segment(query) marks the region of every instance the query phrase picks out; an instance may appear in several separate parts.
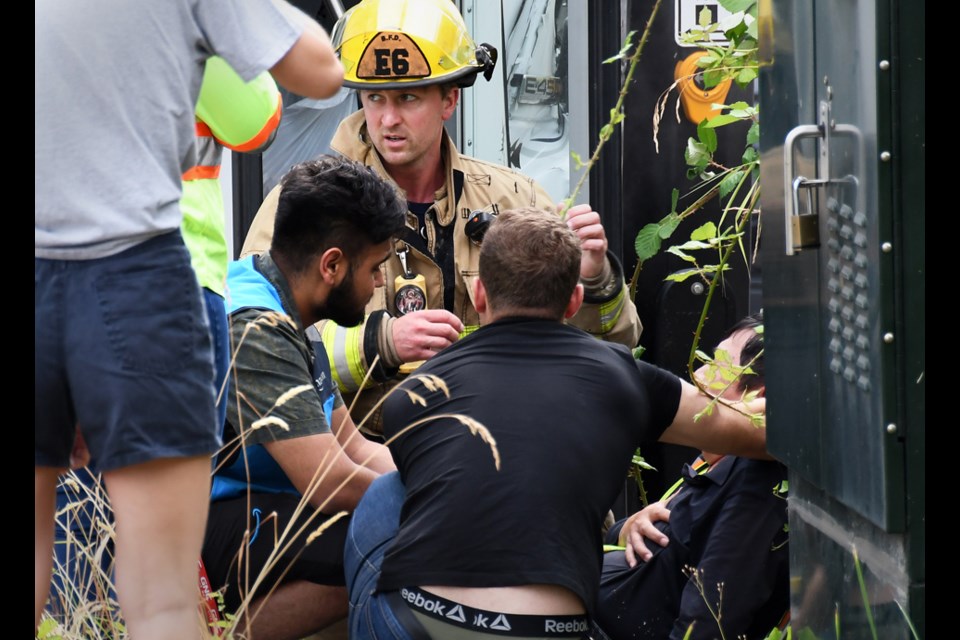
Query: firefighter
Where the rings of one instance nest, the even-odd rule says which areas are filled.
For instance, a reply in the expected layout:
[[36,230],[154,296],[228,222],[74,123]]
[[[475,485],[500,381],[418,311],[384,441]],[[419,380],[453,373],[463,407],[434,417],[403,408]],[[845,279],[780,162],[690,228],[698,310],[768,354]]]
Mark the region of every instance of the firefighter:
[[[454,4],[448,0],[364,0],[344,14],[333,29],[332,39],[345,69],[345,85],[358,89],[362,108],[340,123],[331,143],[333,151],[362,162],[397,186],[408,203],[405,231],[394,244],[391,257],[383,266],[386,284],[372,299],[363,325],[346,329],[326,320],[318,326],[330,357],[332,373],[348,403],[365,383],[351,415],[365,432],[381,433],[377,401],[409,370],[478,327],[479,319],[471,291],[478,272],[479,248],[485,226],[502,210],[524,207],[555,209],[553,201],[540,185],[515,170],[461,154],[443,127],[457,106],[461,89],[472,85],[479,73],[490,79],[498,54],[492,46],[475,44]],[[566,213],[567,224],[579,234],[584,252],[580,276],[586,290],[585,305],[569,322],[600,338],[634,347],[643,329],[626,287],[621,265],[609,248],[600,217],[589,205],[577,205]],[[266,197],[249,230],[240,257],[268,250],[279,191],[275,187]],[[537,278],[536,273],[518,273],[517,278]]]

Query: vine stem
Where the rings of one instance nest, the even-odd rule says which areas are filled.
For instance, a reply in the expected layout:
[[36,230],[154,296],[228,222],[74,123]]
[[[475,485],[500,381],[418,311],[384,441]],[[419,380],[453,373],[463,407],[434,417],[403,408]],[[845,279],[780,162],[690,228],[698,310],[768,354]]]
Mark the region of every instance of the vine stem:
[[[723,270],[729,259],[737,243],[731,241],[723,252],[716,274],[710,281],[710,285],[693,340],[693,346],[688,357],[688,369],[691,379],[695,379],[693,368],[697,348],[700,342],[701,335],[714,293],[722,277]],[[759,196],[758,183],[753,183],[745,199],[747,206],[740,210],[746,212],[740,219],[736,227],[736,233],[738,237],[744,230]],[[749,174],[744,174],[744,179],[748,178]]]

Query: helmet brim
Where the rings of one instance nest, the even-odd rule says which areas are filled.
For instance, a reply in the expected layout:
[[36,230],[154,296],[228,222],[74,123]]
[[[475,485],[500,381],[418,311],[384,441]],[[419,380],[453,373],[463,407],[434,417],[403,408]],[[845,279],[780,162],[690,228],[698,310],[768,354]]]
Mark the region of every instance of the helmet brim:
[[344,79],[343,85],[352,88],[363,90],[374,90],[379,89],[388,90],[408,88],[414,88],[434,85],[455,84],[459,87],[463,88],[472,86],[476,80],[476,76],[482,71],[482,67],[467,67],[443,76],[403,80],[367,80],[359,81]]

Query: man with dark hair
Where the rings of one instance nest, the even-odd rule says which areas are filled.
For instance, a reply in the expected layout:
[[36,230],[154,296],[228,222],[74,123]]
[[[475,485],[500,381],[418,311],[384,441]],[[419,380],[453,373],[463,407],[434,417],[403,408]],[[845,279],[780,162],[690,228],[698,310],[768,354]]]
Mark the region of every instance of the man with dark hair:
[[228,275],[228,307],[235,358],[229,381],[224,447],[217,457],[208,527],[202,557],[214,589],[222,588],[229,612],[243,605],[240,624],[258,639],[301,638],[347,616],[342,557],[348,519],[335,520],[315,541],[310,534],[340,511],[351,512],[374,477],[395,468],[387,448],[360,436],[329,373],[328,360],[312,324],[325,317],[349,327],[362,321],[365,305],[383,281],[380,265],[388,256],[391,238],[402,228],[405,208],[393,188],[364,165],[329,155],[294,166],[283,180],[271,251],[231,263]]
[[[698,421],[694,418],[712,400],[692,385],[657,367],[635,360],[627,346],[602,341],[562,321],[577,313],[585,294],[580,279],[581,242],[576,233],[551,211],[525,209],[504,211],[491,224],[480,250],[479,275],[472,294],[482,326],[428,361],[386,400],[383,429],[399,471],[375,480],[356,511],[348,534],[344,565],[351,601],[350,638],[491,638],[509,634],[526,638],[585,638],[601,568],[601,522],[622,487],[633,451],[643,442],[657,440],[765,458],[765,437],[747,415],[722,404]],[[761,400],[740,409],[763,409]]]
[[[680,480],[658,501],[617,524],[607,533],[607,542],[624,548],[605,552],[596,616],[597,624],[612,638],[709,639],[723,637],[753,640],[766,637],[789,610],[789,578],[787,534],[786,469],[779,462],[720,455],[703,451],[694,463],[685,466]],[[733,326],[717,347],[713,361],[701,367],[696,374],[710,392],[732,401],[764,393],[762,314],[746,317]]]

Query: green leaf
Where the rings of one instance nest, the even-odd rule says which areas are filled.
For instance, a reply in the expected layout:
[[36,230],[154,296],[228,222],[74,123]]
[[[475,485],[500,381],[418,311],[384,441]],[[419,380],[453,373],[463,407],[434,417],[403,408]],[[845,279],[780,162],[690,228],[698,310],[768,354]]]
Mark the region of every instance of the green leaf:
[[634,456],[632,462],[637,466],[645,470],[652,471],[656,471],[656,468],[651,465],[645,461],[642,457],[638,456]]
[[664,239],[669,238],[679,225],[681,220],[678,214],[672,212],[659,221],[658,226],[659,224],[658,234],[659,238]]
[[633,39],[636,34],[636,30],[631,30],[627,35],[621,50],[615,55],[603,61],[604,65],[618,60],[629,58],[629,52],[633,44]]
[[742,15],[738,16],[731,16],[731,19],[740,19],[734,24],[726,28],[725,33],[727,40],[735,43],[739,42],[748,28],[748,27],[745,23]]
[[702,74],[702,78],[705,89],[710,89],[716,86],[727,78],[727,70],[721,69],[713,69],[711,70],[705,70]]
[[[747,28],[747,33],[752,39],[757,40],[759,39],[758,32],[758,21],[755,19],[751,21]],[[754,18],[756,17],[754,14]],[[753,10],[756,11],[756,9]]]
[[724,368],[719,368],[718,372],[721,378],[727,383],[731,382],[737,378],[738,374],[730,369]]
[[[707,274],[712,274],[722,270],[720,265],[704,265],[700,267],[703,272]],[[724,264],[722,268],[723,272],[729,271],[732,267],[728,264]]]
[[728,383],[721,380],[716,380],[706,385],[709,390],[714,391],[720,391],[726,388]]
[[682,282],[688,279],[692,276],[697,275],[698,271],[695,269],[687,269],[680,271],[674,272],[665,277],[665,280],[669,281]]
[[758,122],[753,122],[749,129],[746,137],[746,141],[748,145],[754,145],[759,143],[760,127]]
[[745,67],[740,70],[735,79],[736,82],[741,86],[747,85],[757,77],[757,69],[753,67]]
[[[751,36],[748,34],[739,41],[733,55],[746,57],[749,61],[750,66],[759,66],[756,58],[758,46],[758,42],[755,36]],[[751,24],[755,23],[755,20],[751,20]]]
[[584,164],[579,154],[575,151],[571,151],[570,154],[574,162],[576,170],[582,168]]
[[640,345],[639,345],[633,349],[632,354],[635,360],[640,360],[643,355],[646,350],[646,348]]
[[601,140],[608,140],[611,136],[613,132],[613,126],[608,123],[601,128],[599,136]]
[[[678,257],[687,262],[696,263],[696,259],[694,257],[687,254],[682,251],[680,247],[676,246],[671,246],[665,251]],[[667,279],[671,279],[668,275]]]
[[715,152],[717,148],[717,136],[715,131],[708,127],[705,120],[698,124],[697,132],[699,140],[704,146],[706,151],[711,154]]
[[635,240],[635,249],[637,256],[641,262],[645,261],[653,257],[659,252],[661,244],[661,239],[659,235],[660,225],[651,223],[644,226],[638,233]]
[[718,63],[723,59],[714,54],[708,53],[702,56],[695,61],[696,66],[702,69],[705,69],[716,63]]
[[731,13],[735,13],[747,11],[751,6],[756,5],[758,0],[719,0],[719,4],[725,9]]
[[690,240],[674,247],[672,247],[682,251],[688,251],[707,250],[713,248],[713,244],[706,242]]
[[746,110],[753,108],[749,104],[743,101],[738,101],[727,106],[731,110]]
[[744,174],[744,170],[736,170],[728,173],[719,184],[719,194],[721,198],[725,197],[736,188],[743,178]]
[[743,154],[742,159],[743,164],[750,164],[758,161],[759,157],[755,148],[751,146],[746,148]]
[[695,241],[701,241],[714,238],[716,237],[717,230],[716,225],[712,222],[707,222],[696,229],[692,232],[690,238]]
[[679,195],[679,191],[676,187],[672,190],[671,203],[671,213],[676,213],[677,206]]
[[741,119],[731,115],[726,114],[722,114],[708,119],[704,125],[707,128],[712,129],[736,122],[740,122]]

